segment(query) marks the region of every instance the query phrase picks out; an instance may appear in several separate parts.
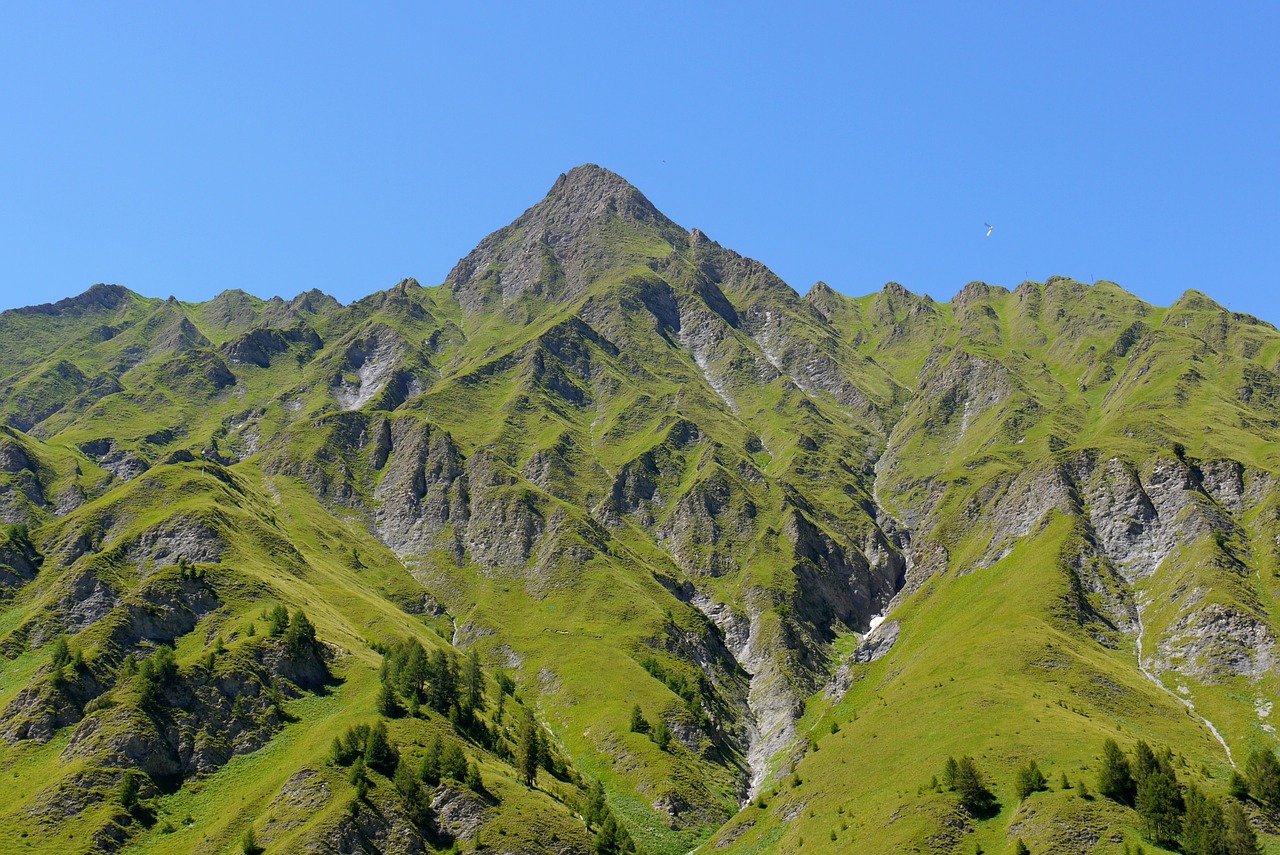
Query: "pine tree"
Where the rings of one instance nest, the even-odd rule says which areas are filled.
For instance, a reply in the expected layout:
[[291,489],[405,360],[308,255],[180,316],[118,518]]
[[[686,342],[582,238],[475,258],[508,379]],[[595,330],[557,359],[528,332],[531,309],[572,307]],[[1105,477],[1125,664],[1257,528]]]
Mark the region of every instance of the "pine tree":
[[291,660],[297,662],[313,654],[317,648],[317,638],[314,625],[310,622],[305,613],[299,610],[283,633],[282,641],[284,649]]
[[241,838],[241,847],[244,855],[259,855],[264,851],[262,846],[258,843],[253,826],[248,826]]
[[397,695],[393,687],[387,682],[383,682],[380,687],[376,702],[377,711],[382,715],[389,718],[399,717],[403,711]]
[[422,780],[433,786],[437,785],[441,779],[441,755],[443,750],[441,737],[437,734],[428,746],[420,768],[420,776]]
[[457,781],[464,781],[467,773],[467,760],[459,744],[451,740],[444,748],[440,761],[440,773],[442,777]]
[[1217,801],[1204,795],[1197,786],[1191,785],[1185,795],[1185,812],[1181,836],[1184,855],[1223,855],[1226,851],[1226,827],[1221,806]]
[[1226,852],[1230,855],[1262,855],[1256,835],[1249,823],[1248,818],[1243,807],[1238,802],[1228,802],[1223,811],[1225,827]]
[[132,813],[138,806],[141,781],[140,776],[136,771],[130,770],[125,773],[121,783],[119,794],[119,802],[126,812]]
[[1161,768],[1158,764],[1153,768],[1149,768],[1139,785],[1135,807],[1143,821],[1148,838],[1158,844],[1172,843],[1177,837],[1181,827],[1181,800],[1177,781],[1172,771]]
[[954,791],[956,787],[956,777],[958,769],[958,764],[954,757],[948,757],[943,769],[942,784],[948,791]]
[[583,817],[588,829],[602,822],[607,809],[604,789],[602,783],[597,779],[588,793],[583,807]]
[[630,722],[630,731],[636,733],[642,733],[646,734],[650,732],[650,724],[645,718],[642,710],[638,703],[632,707]]
[[1107,738],[1103,747],[1103,764],[1098,774],[1097,789],[1100,794],[1121,804],[1132,805],[1136,792],[1136,785],[1127,759],[1115,741]]
[[974,817],[984,817],[990,814],[995,806],[995,797],[986,784],[972,757],[965,756],[958,760],[955,777],[955,788],[959,796],[961,806]]
[[439,713],[447,714],[456,699],[456,672],[449,659],[440,648],[432,651],[429,657],[426,672],[430,684],[427,691],[427,699],[430,706]]
[[424,827],[430,822],[430,798],[423,790],[419,779],[410,771],[407,763],[402,763],[397,768],[393,781],[395,787],[400,796],[408,816],[412,822],[420,827]]
[[1015,780],[1015,790],[1020,801],[1024,800],[1033,793],[1047,789],[1047,781],[1033,758],[1025,765],[1018,769]]
[[659,749],[663,751],[667,751],[672,739],[672,735],[667,725],[663,719],[659,718],[653,728],[652,739]]
[[267,614],[268,626],[268,632],[271,637],[281,637],[289,625],[289,613],[285,606],[281,605],[277,605]]
[[1228,785],[1228,793],[1232,798],[1240,800],[1247,800],[1250,796],[1248,783],[1245,779],[1238,771],[1233,770],[1230,777]]
[[1250,793],[1259,801],[1280,808],[1280,763],[1271,749],[1259,749],[1251,752],[1246,764],[1245,775]]
[[531,713],[526,711],[525,719],[521,726],[519,742],[517,749],[517,769],[521,780],[528,786],[534,786],[538,767],[539,737],[536,724]]
[[483,782],[479,768],[476,763],[470,763],[467,767],[465,775],[465,785],[474,792],[481,795],[485,792]]
[[478,651],[473,647],[469,654],[464,674],[464,681],[467,688],[467,704],[473,710],[483,709],[483,675],[480,664]]
[[1145,741],[1139,740],[1134,747],[1134,762],[1132,768],[1135,781],[1139,787],[1148,775],[1160,768],[1160,763],[1152,749]]
[[1015,842],[1015,846],[1013,855],[1030,855],[1030,851],[1022,839],[1018,838]]
[[366,765],[388,777],[393,775],[399,762],[399,755],[397,749],[390,742],[385,724],[379,720],[369,732],[364,755],[364,760]]

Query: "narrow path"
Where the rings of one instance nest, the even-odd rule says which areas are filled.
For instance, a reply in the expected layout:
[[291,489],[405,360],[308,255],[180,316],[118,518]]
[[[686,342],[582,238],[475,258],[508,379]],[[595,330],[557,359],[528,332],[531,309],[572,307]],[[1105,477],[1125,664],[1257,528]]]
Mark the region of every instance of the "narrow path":
[[1142,617],[1142,613],[1145,603],[1141,597],[1135,597],[1135,611],[1137,619],[1136,650],[1138,667],[1142,674],[1155,686],[1187,707],[1195,717],[1208,729],[1223,748],[1229,762],[1233,769],[1237,768],[1230,748],[1225,739],[1211,721],[1196,711],[1194,703],[1190,700],[1179,695],[1165,686],[1151,670],[1146,665],[1143,658],[1143,637],[1145,628]]

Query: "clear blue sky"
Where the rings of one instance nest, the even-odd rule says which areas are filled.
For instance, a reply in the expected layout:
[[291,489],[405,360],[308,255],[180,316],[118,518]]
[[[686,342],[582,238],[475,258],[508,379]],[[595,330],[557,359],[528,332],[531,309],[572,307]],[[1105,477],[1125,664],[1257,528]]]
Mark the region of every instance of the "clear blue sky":
[[207,299],[227,287],[285,297],[316,286],[346,302],[410,276],[434,285],[483,237],[541,198],[558,174],[582,162],[597,162],[628,178],[672,218],[770,266],[802,293],[818,278],[849,294],[865,294],[892,280],[944,300],[973,278],[1012,287],[1026,277],[1108,278],[1164,306],[1189,287],[1280,324],[1280,3],[1023,3],[600,3],[566,4],[8,3],[0,14],[0,308],[59,299],[105,280],[153,296]]

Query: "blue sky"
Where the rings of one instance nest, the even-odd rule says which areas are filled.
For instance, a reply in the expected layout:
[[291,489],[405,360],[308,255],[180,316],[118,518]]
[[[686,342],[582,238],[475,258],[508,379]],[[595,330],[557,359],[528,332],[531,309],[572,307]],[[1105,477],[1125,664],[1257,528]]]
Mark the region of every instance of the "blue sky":
[[1060,273],[1085,281],[1107,278],[1162,306],[1194,287],[1235,308],[1280,323],[1280,51],[1280,3],[1105,3],[821,4],[543,2],[536,4],[105,4],[5,4],[0,16],[0,308],[59,299],[105,280],[151,296],[206,299],[226,288],[286,297],[315,286],[347,302],[411,276],[434,285],[482,238],[540,199],[558,174],[582,162],[600,163],[629,179],[672,218],[770,266],[802,293],[818,278],[847,294],[867,294],[890,280],[946,300],[973,278],[1007,286]]

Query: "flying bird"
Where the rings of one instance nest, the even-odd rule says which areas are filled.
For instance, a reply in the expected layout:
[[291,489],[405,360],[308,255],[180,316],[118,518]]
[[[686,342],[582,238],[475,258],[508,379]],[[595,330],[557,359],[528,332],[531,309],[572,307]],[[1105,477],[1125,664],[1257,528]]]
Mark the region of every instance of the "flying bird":
[[994,228],[991,224],[984,223],[984,226],[988,229],[985,236],[989,237],[992,233]]

